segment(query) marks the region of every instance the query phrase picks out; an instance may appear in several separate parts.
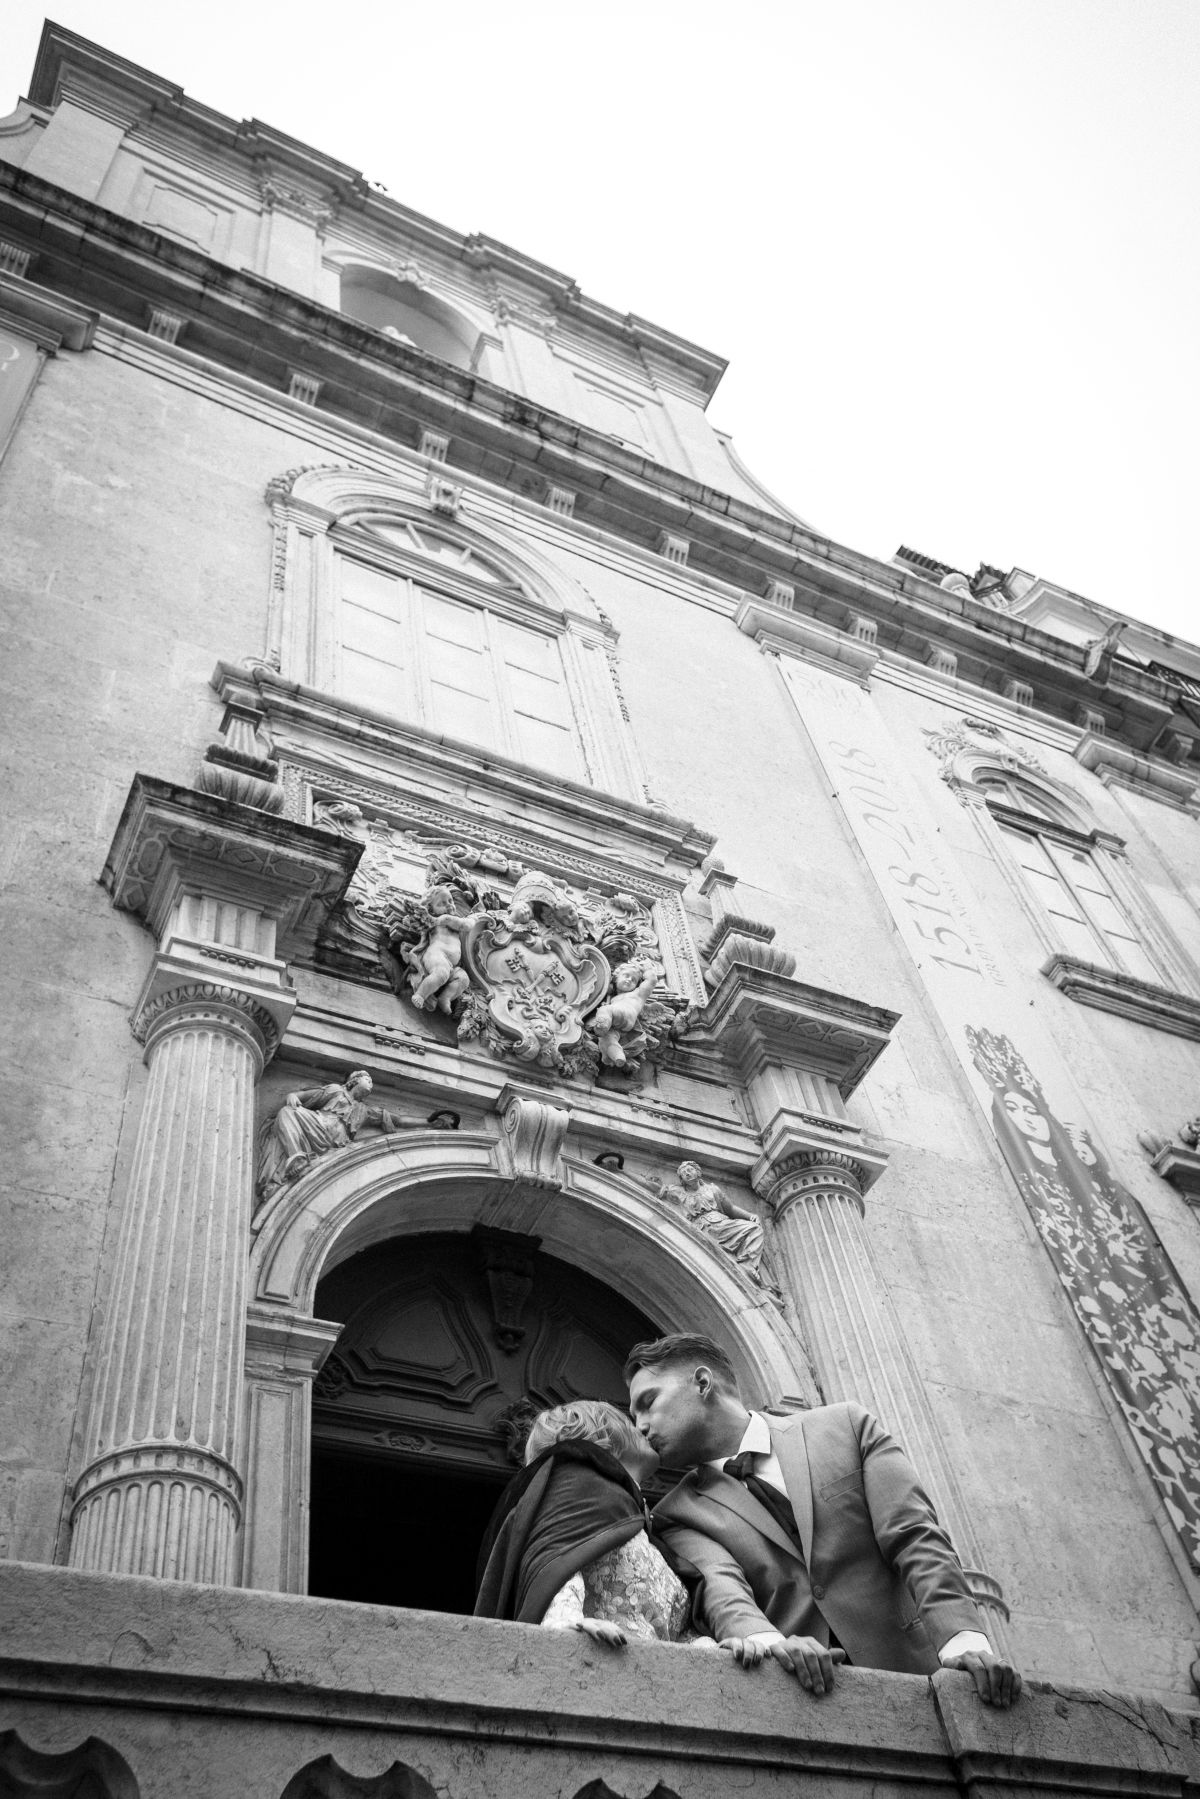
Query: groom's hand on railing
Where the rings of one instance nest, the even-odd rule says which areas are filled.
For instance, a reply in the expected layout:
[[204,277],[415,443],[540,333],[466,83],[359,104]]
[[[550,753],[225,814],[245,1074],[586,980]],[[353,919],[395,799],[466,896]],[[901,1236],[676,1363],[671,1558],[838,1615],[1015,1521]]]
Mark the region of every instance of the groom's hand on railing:
[[846,1661],[845,1652],[840,1649],[831,1649],[810,1637],[785,1637],[780,1633],[762,1633],[749,1637],[723,1639],[720,1646],[729,1650],[744,1667],[757,1667],[768,1654],[796,1676],[804,1689],[820,1695],[832,1688],[834,1681],[833,1665]]

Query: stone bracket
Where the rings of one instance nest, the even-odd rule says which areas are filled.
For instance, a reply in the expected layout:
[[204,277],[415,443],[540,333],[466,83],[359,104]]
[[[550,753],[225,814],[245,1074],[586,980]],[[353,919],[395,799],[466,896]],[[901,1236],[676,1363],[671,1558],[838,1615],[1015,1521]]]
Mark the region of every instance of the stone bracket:
[[569,1110],[552,1102],[557,1096],[523,1083],[509,1082],[500,1090],[495,1109],[501,1118],[500,1159],[506,1173],[526,1187],[558,1191],[563,1183],[562,1148],[571,1115]]

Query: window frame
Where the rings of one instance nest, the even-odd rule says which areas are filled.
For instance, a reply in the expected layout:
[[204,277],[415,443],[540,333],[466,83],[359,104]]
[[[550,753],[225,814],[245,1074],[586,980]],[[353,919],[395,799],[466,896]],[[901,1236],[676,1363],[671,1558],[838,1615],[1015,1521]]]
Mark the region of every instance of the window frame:
[[[544,607],[533,608],[519,583],[463,537],[420,519],[393,520],[448,544],[459,543],[466,553],[495,572],[496,580],[486,580],[454,565],[371,533],[372,517],[340,521],[327,535],[333,558],[333,616],[330,637],[332,691],[349,704],[356,702],[344,679],[344,642],[339,611],[345,602],[340,567],[347,561],[396,581],[404,593],[399,626],[411,660],[407,695],[412,707],[382,707],[402,721],[469,744],[485,753],[499,753],[566,779],[592,780],[585,739],[563,649],[566,621]],[[481,618],[485,662],[490,680],[497,740],[482,742],[457,731],[444,730],[437,717],[430,645],[432,619],[426,605],[427,597],[467,608]],[[513,690],[510,661],[493,627],[495,619],[553,643],[568,724],[563,729],[573,751],[573,768],[537,762],[522,743],[519,706]]]

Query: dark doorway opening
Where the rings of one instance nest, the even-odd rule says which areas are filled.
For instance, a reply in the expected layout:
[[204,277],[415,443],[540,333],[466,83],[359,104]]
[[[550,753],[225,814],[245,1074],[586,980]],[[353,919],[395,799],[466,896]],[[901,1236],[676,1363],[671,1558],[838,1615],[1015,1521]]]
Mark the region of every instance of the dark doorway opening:
[[337,1265],[320,1281],[315,1315],[343,1324],[341,1335],[314,1384],[309,1592],[330,1598],[468,1614],[473,1610],[478,1549],[498,1496],[521,1463],[520,1421],[543,1407],[584,1396],[626,1405],[622,1366],[630,1344],[661,1334],[655,1324],[608,1284],[539,1250],[535,1239],[490,1230],[482,1233],[433,1233],[382,1242]]
[[483,1534],[505,1481],[426,1467],[392,1457],[385,1459],[344,1453],[314,1445],[312,1472],[312,1543],[309,1590],[312,1595],[353,1601],[470,1614],[474,1606],[476,1561]]

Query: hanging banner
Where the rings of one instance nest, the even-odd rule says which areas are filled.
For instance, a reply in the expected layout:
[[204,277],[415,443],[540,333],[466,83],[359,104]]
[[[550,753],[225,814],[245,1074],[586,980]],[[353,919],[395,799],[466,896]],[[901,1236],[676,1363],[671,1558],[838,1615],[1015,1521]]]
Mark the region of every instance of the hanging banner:
[[844,814],[974,1092],[1193,1568],[1200,1572],[1200,1319],[1137,1200],[1113,1177],[1057,1048],[1006,986],[977,915],[964,901],[917,786],[900,767],[875,704],[862,688],[803,662],[780,658],[783,677]]

